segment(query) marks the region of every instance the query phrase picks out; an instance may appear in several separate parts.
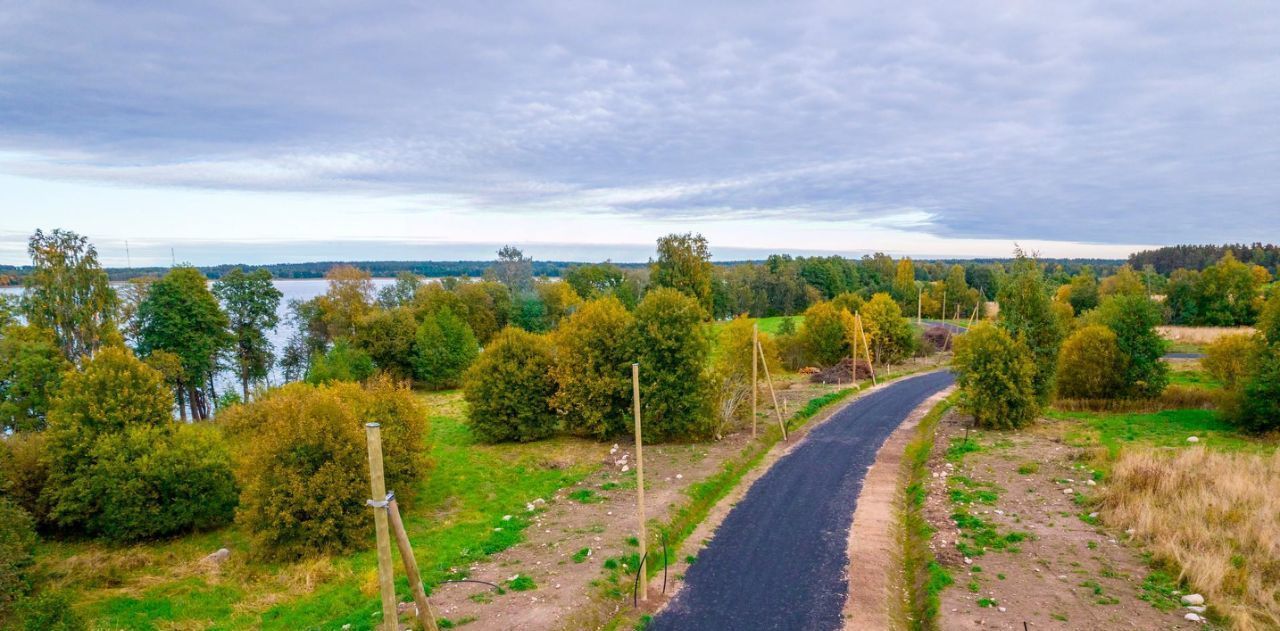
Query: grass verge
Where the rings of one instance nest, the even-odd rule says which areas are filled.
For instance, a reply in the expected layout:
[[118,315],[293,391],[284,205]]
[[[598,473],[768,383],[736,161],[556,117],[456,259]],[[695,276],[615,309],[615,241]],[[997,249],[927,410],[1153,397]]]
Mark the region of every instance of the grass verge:
[[899,562],[902,570],[898,575],[902,583],[896,591],[902,598],[897,604],[896,616],[901,627],[922,631],[936,628],[941,591],[954,582],[947,570],[938,563],[929,545],[933,532],[923,513],[927,495],[925,485],[929,473],[927,464],[934,447],[938,422],[954,403],[954,396],[941,401],[921,420],[911,441],[907,444],[902,464],[904,483],[897,505],[896,524]]

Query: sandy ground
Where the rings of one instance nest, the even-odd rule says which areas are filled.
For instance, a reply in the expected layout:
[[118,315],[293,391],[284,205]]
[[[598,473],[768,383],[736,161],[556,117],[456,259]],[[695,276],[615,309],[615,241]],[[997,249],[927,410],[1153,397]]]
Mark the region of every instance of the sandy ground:
[[[940,561],[951,571],[956,583],[943,592],[940,613],[942,630],[1001,629],[1045,629],[1139,629],[1160,630],[1202,628],[1183,619],[1184,611],[1161,612],[1140,598],[1140,586],[1149,571],[1138,548],[1127,543],[1127,537],[1081,519],[1094,509],[1075,503],[1076,492],[1087,498],[1097,495],[1101,483],[1089,484],[1093,472],[1082,463],[1084,454],[1058,440],[1061,422],[1041,421],[1033,428],[1019,432],[972,432],[969,437],[983,448],[964,457],[963,463],[952,466],[942,457],[953,439],[963,436],[970,419],[953,411],[943,419],[931,464],[926,515],[937,530],[931,543]],[[954,546],[961,534],[950,515],[963,508],[996,526],[1001,535],[1014,531],[1028,532],[1029,538],[1004,551],[994,550],[967,560]],[[949,496],[948,479],[960,476],[991,486],[966,487],[953,482],[950,488],[984,488],[998,491],[998,499],[989,504],[979,502],[958,508]]]

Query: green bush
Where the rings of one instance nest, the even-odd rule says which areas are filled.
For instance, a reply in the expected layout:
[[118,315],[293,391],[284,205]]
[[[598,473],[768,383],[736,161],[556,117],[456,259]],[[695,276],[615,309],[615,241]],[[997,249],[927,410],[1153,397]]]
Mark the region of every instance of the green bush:
[[549,437],[556,431],[559,419],[550,402],[556,391],[556,383],[551,371],[553,360],[550,342],[546,337],[510,327],[497,335],[464,376],[464,397],[469,404],[468,417],[472,431],[476,438],[484,442],[531,441]]
[[1100,325],[1092,325],[1081,328],[1070,335],[1064,343],[1059,354],[1057,372],[1059,397],[1070,399],[1111,399],[1121,397],[1125,390],[1125,377],[1128,359],[1119,351],[1116,334],[1107,327]]
[[80,504],[94,508],[83,520],[83,529],[89,534],[115,541],[128,541],[160,537],[182,532],[214,528],[232,521],[237,501],[237,491],[228,450],[217,428],[207,425],[173,424],[165,427],[141,424],[100,436],[89,453],[91,463],[75,486]]
[[41,504],[49,508],[49,520],[65,530],[122,542],[218,525],[230,519],[236,493],[231,483],[229,458],[216,431],[176,424],[172,420],[172,400],[160,374],[122,348],[105,348],[84,363],[80,371],[67,374],[49,416],[44,462],[49,464],[48,478],[41,495]]
[[414,372],[414,343],[418,324],[414,317],[413,311],[407,307],[399,307],[391,309],[379,309],[364,317],[358,321],[353,344],[367,354],[378,368],[399,379],[407,379],[412,377]]
[[1037,372],[1032,353],[1022,341],[1013,339],[1005,329],[983,322],[956,339],[954,345],[953,367],[961,394],[960,401],[962,409],[973,415],[979,427],[999,429],[1019,428],[1031,422],[1039,412],[1035,380]]
[[882,362],[894,362],[910,355],[914,351],[915,338],[910,324],[902,314],[900,307],[888,293],[877,293],[866,304],[861,311],[863,327],[869,342],[874,360]]
[[999,309],[997,322],[1015,339],[1021,341],[1032,354],[1036,369],[1034,380],[1037,402],[1042,405],[1048,403],[1053,393],[1058,354],[1064,335],[1062,315],[1055,312],[1040,264],[1020,251],[1016,251],[1016,258],[1009,276],[1000,285],[998,296]]
[[63,356],[53,332],[33,326],[9,325],[0,330],[0,431],[44,430],[51,397],[60,384],[62,374],[70,365]]
[[272,390],[253,402],[232,408],[218,420],[227,430],[235,448],[236,476],[242,489],[237,519],[252,535],[257,553],[266,558],[290,559],[367,547],[372,540],[370,512],[365,503],[369,495],[365,422],[379,422],[381,429],[387,489],[395,491],[402,504],[411,502],[427,471],[426,414],[411,390],[386,378],[373,378],[367,385],[339,382],[318,386],[296,383]]
[[29,573],[37,540],[32,518],[21,508],[8,499],[0,498],[0,620],[4,619],[17,601],[27,595],[32,587]]
[[1162,315],[1158,305],[1144,295],[1113,295],[1105,299],[1096,311],[1096,321],[1105,325],[1115,332],[1119,349],[1127,358],[1125,377],[1125,396],[1136,398],[1153,398],[1158,396],[1168,384],[1168,365],[1161,359],[1166,349],[1166,343],[1155,329],[1161,322]]
[[1280,283],[1276,283],[1271,289],[1259,315],[1257,328],[1270,344],[1280,344]]
[[44,523],[46,515],[41,506],[40,496],[47,482],[49,471],[48,462],[43,458],[46,447],[46,432],[19,432],[0,440],[0,495],[6,496],[36,519],[38,523]]
[[832,366],[850,355],[851,346],[849,342],[853,334],[853,317],[849,312],[828,302],[818,302],[806,309],[798,336],[804,348],[807,361],[821,367]]
[[711,349],[711,340],[704,322],[706,314],[696,299],[676,289],[661,287],[647,293],[635,310],[637,352],[636,360],[640,365],[641,400],[644,438],[650,441],[709,437],[713,432],[712,409],[712,385],[707,372]]
[[16,624],[11,628],[15,631],[84,631],[87,627],[83,620],[73,611],[70,601],[64,596],[56,593],[43,593],[34,597],[21,600],[15,609]]
[[563,321],[553,335],[556,357],[553,372],[559,387],[552,403],[565,416],[565,428],[576,434],[602,438],[626,434],[630,431],[632,395],[630,366],[636,360],[635,318],[615,296],[607,297],[587,302]]
[[363,381],[372,376],[375,371],[375,364],[368,353],[352,345],[344,338],[339,338],[325,354],[317,354],[313,357],[304,380],[311,384],[322,384],[337,381]]
[[1235,391],[1247,377],[1253,360],[1265,341],[1259,337],[1245,334],[1222,335],[1205,346],[1205,356],[1201,361],[1201,365],[1209,375],[1222,383],[1227,390]]
[[1240,395],[1239,412],[1236,421],[1244,430],[1256,433],[1268,432],[1280,428],[1280,344],[1260,347],[1251,363],[1248,377],[1244,382]]
[[415,376],[431,388],[443,388],[456,387],[463,373],[478,355],[479,347],[475,336],[464,320],[455,314],[451,308],[444,306],[424,318],[417,331],[415,354]]

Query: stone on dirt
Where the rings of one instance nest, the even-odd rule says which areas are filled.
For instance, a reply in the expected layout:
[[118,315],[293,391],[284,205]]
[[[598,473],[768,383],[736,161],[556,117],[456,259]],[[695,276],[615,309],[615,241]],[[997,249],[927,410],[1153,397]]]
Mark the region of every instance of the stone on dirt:
[[1184,605],[1204,605],[1205,600],[1203,596],[1197,593],[1198,594],[1190,594],[1182,596],[1181,600]]

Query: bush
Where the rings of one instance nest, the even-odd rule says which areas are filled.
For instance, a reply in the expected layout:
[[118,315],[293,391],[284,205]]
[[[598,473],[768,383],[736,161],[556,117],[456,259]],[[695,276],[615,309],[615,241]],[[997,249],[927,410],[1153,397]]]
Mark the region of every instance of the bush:
[[74,611],[69,600],[64,595],[53,593],[43,593],[37,596],[20,601],[15,609],[16,626],[11,627],[16,631],[83,631],[88,627]]
[[14,503],[4,498],[0,498],[0,620],[4,619],[15,603],[29,592],[32,586],[28,572],[32,564],[35,545],[37,541],[32,518],[22,509]]
[[487,442],[532,441],[552,436],[560,420],[550,402],[556,391],[556,383],[551,371],[553,360],[549,339],[510,326],[497,335],[464,376],[464,397],[469,404],[468,417],[473,435],[479,440]]
[[1119,350],[1115,333],[1103,325],[1091,325],[1078,330],[1068,337],[1060,350],[1057,369],[1059,397],[1067,399],[1110,399],[1122,396],[1125,390],[1124,381],[1127,359]]
[[1218,337],[1205,347],[1205,356],[1201,361],[1201,365],[1209,375],[1221,382],[1227,390],[1235,390],[1247,377],[1250,365],[1261,345],[1265,343],[1251,335],[1243,334],[1231,334]]
[[418,325],[412,310],[407,307],[398,307],[391,309],[379,309],[359,320],[353,343],[362,351],[367,354],[378,368],[399,379],[413,378],[414,370],[414,343]]
[[888,293],[877,293],[867,302],[862,311],[862,320],[864,329],[871,346],[873,357],[876,361],[888,363],[897,361],[911,354],[915,340],[910,323],[903,317],[900,307]]
[[1011,337],[1004,329],[984,322],[976,326],[964,335],[956,338],[953,365],[961,395],[960,401],[962,409],[973,415],[978,426],[997,429],[1019,428],[1031,422],[1039,411],[1035,382],[1037,371],[1033,356],[1024,343]]
[[70,365],[63,356],[53,332],[31,326],[9,325],[0,330],[0,431],[44,430],[51,397],[60,384],[62,374]]
[[1280,428],[1280,346],[1271,345],[1260,348],[1252,360],[1248,378],[1243,383],[1239,405],[1238,424],[1247,431],[1258,433],[1270,431]]
[[43,458],[46,447],[46,432],[20,432],[9,436],[0,440],[0,494],[10,499],[42,524],[47,520],[39,500],[49,475],[48,462]]
[[[729,424],[749,419],[751,388],[751,372],[752,360],[755,353],[752,342],[752,321],[743,315],[731,321],[721,330],[712,370],[716,396],[717,426],[713,431],[718,434]],[[762,332],[758,337],[772,376],[780,374],[782,367],[777,346],[773,337]],[[758,378],[763,380],[765,373],[764,366],[757,366]]]
[[829,302],[819,302],[809,307],[806,311],[798,336],[805,352],[806,361],[823,367],[836,364],[843,358],[849,356],[851,348],[850,343],[853,333],[853,317],[849,312],[835,306]]
[[238,519],[252,534],[257,551],[263,557],[289,559],[366,547],[372,540],[369,508],[365,505],[369,492],[365,422],[381,423],[386,483],[402,503],[410,503],[427,472],[426,445],[427,422],[424,411],[410,390],[385,378],[375,378],[367,385],[340,382],[319,386],[295,383],[270,391],[252,403],[236,406],[219,420],[232,436],[236,450],[236,475],[242,489]]
[[1116,295],[1105,299],[1096,312],[1097,322],[1105,325],[1115,332],[1119,349],[1127,358],[1125,377],[1125,395],[1140,398],[1158,397],[1168,383],[1168,365],[1161,359],[1165,352],[1166,344],[1155,329],[1161,322],[1161,312],[1159,306],[1144,295]]
[[1280,282],[1271,288],[1269,295],[1261,310],[1258,320],[1258,329],[1270,344],[1280,344]]
[[415,356],[415,376],[431,388],[448,388],[457,386],[464,371],[477,357],[479,349],[478,342],[470,327],[446,305],[426,316],[417,330]]
[[49,510],[49,520],[65,530],[122,541],[172,534],[188,530],[214,526],[229,520],[236,498],[227,453],[215,431],[172,423],[172,400],[160,374],[123,349],[107,347],[85,362],[81,370],[67,375],[50,412],[45,461],[49,464],[49,476],[40,500]]
[[363,381],[372,376],[375,371],[374,362],[368,353],[352,345],[345,339],[338,339],[326,353],[315,355],[312,359],[305,378],[306,382],[314,385],[338,381]]
[[637,347],[636,358],[640,365],[641,400],[644,438],[649,441],[707,437],[712,434],[712,387],[707,370],[711,348],[711,340],[704,325],[706,314],[696,299],[676,289],[661,287],[649,292],[636,308]]
[[998,322],[1012,337],[1021,341],[1031,353],[1036,366],[1035,382],[1037,402],[1042,405],[1048,403],[1054,390],[1054,383],[1058,352],[1064,336],[1062,317],[1056,313],[1048,293],[1041,267],[1038,262],[1026,256],[1020,251],[1016,251],[1016,258],[1009,276],[1000,285],[998,293]]
[[553,335],[556,357],[553,372],[559,387],[552,403],[565,417],[566,428],[574,433],[601,438],[625,434],[630,431],[632,394],[630,365],[635,361],[635,318],[616,297],[609,296],[585,303],[579,310],[565,319]]

